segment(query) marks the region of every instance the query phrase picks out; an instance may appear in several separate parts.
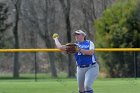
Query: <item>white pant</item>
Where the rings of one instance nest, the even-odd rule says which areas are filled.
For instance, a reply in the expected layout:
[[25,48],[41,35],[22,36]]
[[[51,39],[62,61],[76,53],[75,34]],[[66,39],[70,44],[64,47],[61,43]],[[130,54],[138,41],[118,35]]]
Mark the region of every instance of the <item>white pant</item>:
[[80,92],[89,91],[87,90],[92,90],[92,86],[94,82],[94,81],[98,75],[99,71],[99,66],[97,63],[88,67],[83,68],[77,67],[77,76],[78,88]]

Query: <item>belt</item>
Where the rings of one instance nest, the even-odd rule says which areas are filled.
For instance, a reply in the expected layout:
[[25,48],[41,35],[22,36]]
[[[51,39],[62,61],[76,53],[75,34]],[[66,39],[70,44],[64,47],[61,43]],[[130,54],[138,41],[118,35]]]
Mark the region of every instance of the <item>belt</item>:
[[78,66],[78,67],[83,68],[88,67],[92,65],[96,64],[96,62],[91,64],[85,65]]

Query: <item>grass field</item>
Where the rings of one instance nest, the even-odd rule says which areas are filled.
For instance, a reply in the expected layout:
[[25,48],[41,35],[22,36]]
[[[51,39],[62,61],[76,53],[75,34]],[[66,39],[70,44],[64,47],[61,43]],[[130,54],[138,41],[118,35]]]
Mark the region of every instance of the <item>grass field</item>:
[[[51,79],[40,79],[36,82],[35,83],[34,79],[22,79],[18,80],[6,79],[8,80],[1,79],[0,82],[0,93],[78,93],[77,90],[77,84],[76,79],[65,79],[67,78],[59,79],[53,79],[49,78]],[[95,93],[140,93],[140,79],[135,79],[122,78],[118,79],[97,79],[94,84],[94,89]]]

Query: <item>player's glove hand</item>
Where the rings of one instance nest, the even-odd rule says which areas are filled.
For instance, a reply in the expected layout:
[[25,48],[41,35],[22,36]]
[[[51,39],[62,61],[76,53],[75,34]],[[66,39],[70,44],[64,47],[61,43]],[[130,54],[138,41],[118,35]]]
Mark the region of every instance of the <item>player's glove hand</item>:
[[70,54],[75,53],[80,51],[80,48],[74,43],[68,43],[64,46],[66,46],[66,49],[65,50],[67,54]]

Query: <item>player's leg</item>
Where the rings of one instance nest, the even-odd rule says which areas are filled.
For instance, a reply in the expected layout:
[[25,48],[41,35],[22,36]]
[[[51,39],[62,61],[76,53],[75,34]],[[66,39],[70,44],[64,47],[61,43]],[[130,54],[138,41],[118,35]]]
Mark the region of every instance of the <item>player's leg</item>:
[[99,65],[98,64],[94,64],[96,65],[92,65],[91,68],[90,66],[85,75],[85,81],[84,85],[85,89],[85,93],[93,93],[93,91],[92,86],[94,82],[98,75],[99,71]]
[[82,68],[77,67],[77,80],[79,93],[84,93],[84,86],[85,74],[85,70],[86,69]]

